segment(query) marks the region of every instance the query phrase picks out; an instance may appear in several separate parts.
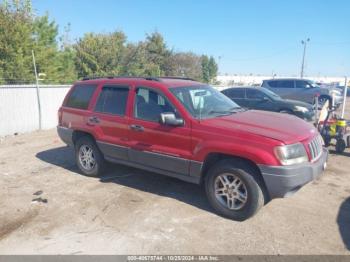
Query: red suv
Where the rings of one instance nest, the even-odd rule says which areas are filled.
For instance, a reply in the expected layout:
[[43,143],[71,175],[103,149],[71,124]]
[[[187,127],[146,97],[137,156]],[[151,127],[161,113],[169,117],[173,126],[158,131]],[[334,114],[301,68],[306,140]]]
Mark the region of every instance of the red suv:
[[237,220],[244,220],[255,214],[263,204],[271,199],[290,195],[307,183],[319,176],[325,168],[328,154],[323,145],[322,138],[312,125],[294,116],[269,112],[243,109],[221,93],[208,85],[184,78],[170,78],[113,77],[109,78],[87,79],[77,82],[68,93],[58,113],[59,117],[58,134],[65,143],[75,148],[76,163],[83,174],[94,176],[100,175],[105,167],[105,161],[128,165],[198,184],[204,183],[208,199],[213,208],[222,215]]

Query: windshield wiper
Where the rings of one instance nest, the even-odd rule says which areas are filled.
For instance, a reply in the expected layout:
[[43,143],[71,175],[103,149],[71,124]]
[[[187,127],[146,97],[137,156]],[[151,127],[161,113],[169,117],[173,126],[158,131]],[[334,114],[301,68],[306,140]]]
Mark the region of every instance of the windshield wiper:
[[223,111],[217,110],[212,110],[208,112],[208,114],[212,114],[227,115],[233,114],[233,113],[245,111],[247,109],[244,109],[240,107],[234,107],[227,110],[221,110]]

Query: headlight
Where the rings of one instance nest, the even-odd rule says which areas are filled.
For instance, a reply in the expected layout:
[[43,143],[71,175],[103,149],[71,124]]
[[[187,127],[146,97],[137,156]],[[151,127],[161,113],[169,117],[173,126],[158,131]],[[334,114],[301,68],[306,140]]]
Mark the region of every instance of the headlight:
[[294,109],[295,111],[299,111],[305,113],[309,111],[309,109],[305,107],[301,106],[295,106]]
[[308,161],[308,157],[305,149],[303,144],[299,143],[296,143],[296,144],[280,146],[275,147],[274,151],[276,156],[280,161],[282,165],[291,165],[306,162]]

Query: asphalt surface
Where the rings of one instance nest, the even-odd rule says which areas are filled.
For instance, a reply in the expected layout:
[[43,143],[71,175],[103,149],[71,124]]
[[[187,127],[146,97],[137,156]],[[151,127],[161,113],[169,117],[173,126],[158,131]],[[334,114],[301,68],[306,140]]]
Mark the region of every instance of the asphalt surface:
[[73,151],[62,143],[57,136],[55,130],[48,130],[4,138],[0,144],[0,254],[350,254],[350,148],[342,155],[336,155],[331,152],[327,170],[320,179],[307,185],[291,197],[272,201],[262,208],[256,216],[244,222],[237,222],[217,216],[209,206],[202,188],[171,178],[119,165],[111,165],[103,178],[91,178],[79,174],[74,162]]

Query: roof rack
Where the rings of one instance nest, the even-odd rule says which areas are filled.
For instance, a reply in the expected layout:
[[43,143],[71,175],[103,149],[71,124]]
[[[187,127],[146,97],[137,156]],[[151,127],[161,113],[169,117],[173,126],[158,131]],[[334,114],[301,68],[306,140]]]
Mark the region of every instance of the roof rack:
[[162,77],[158,77],[161,79],[172,79],[185,80],[196,81],[195,79],[186,77],[172,76],[164,76]]
[[163,79],[173,79],[184,80],[197,81],[193,79],[185,77],[169,76],[157,77],[151,77],[133,76],[93,76],[89,77],[86,77],[82,78],[82,81],[93,80],[98,79],[109,78],[107,79],[124,78],[138,78],[153,81],[160,81]]

